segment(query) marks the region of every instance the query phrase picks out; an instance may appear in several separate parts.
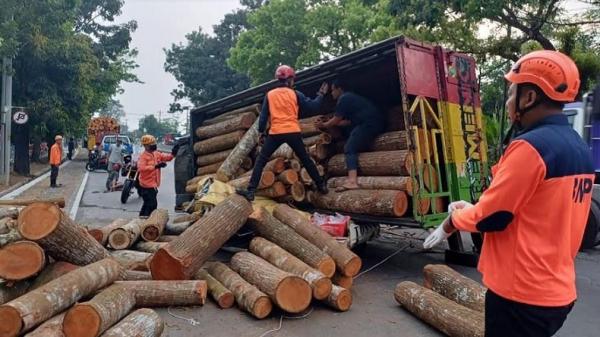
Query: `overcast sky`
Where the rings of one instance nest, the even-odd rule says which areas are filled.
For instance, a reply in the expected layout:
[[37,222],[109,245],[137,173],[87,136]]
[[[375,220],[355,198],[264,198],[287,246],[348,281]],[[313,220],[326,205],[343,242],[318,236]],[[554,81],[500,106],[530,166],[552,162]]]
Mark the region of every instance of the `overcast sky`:
[[[201,27],[206,32],[212,32],[212,26],[220,22],[224,15],[239,7],[239,0],[125,0],[125,4],[118,22],[125,22],[131,20],[136,20],[138,24],[138,29],[133,35],[132,47],[137,48],[139,54],[136,60],[139,65],[135,72],[143,83],[123,84],[125,93],[117,97],[125,108],[127,123],[130,129],[136,129],[140,118],[148,114],[155,114],[158,119],[158,110],[163,110],[162,118],[173,116],[165,114],[172,100],[170,93],[178,84],[173,76],[164,71],[165,54],[162,48],[169,48],[171,44],[185,41],[185,35]],[[179,119],[185,120],[184,115],[178,115]]]

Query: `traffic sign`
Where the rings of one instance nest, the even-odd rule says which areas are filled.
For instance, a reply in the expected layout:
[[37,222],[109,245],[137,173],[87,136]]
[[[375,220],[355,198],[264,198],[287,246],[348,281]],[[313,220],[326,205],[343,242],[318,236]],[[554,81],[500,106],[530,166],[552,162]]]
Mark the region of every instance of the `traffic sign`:
[[20,124],[21,125],[27,123],[28,119],[29,118],[27,113],[23,111],[18,111],[13,114],[13,120],[16,124]]

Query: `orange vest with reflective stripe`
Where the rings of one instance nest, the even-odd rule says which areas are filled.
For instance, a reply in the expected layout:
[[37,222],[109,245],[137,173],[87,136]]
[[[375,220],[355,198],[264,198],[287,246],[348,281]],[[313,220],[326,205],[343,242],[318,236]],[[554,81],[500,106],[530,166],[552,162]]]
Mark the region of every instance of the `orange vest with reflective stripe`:
[[267,97],[269,109],[270,123],[270,127],[269,134],[280,134],[302,132],[298,121],[299,107],[296,92],[292,89],[284,87],[274,89],[268,92]]
[[60,165],[62,160],[62,151],[61,146],[60,146],[56,143],[51,146],[50,156],[49,161],[50,165]]

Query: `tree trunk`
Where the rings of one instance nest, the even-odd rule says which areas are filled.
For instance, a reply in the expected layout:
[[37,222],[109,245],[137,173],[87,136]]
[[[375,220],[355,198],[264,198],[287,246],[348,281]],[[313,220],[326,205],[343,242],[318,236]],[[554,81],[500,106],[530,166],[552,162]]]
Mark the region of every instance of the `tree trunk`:
[[[182,222],[172,223],[167,223],[165,228],[165,232],[170,234],[179,235],[196,222],[197,220],[193,221]],[[174,235],[170,235],[168,236],[172,236]]]
[[164,323],[162,319],[154,310],[143,308],[144,309],[139,309],[131,313],[118,323],[106,331],[101,337],[128,337],[132,336],[139,337],[159,337],[162,335],[164,328]]
[[[358,184],[362,190],[397,190],[404,191],[409,195],[414,195],[418,190],[418,184],[414,183],[411,177],[407,176],[358,176]],[[328,180],[328,186],[333,189],[340,187],[346,182],[346,177],[335,177]]]
[[133,290],[121,285],[115,284],[100,292],[89,301],[76,304],[66,312],[63,322],[63,330],[66,337],[97,337],[128,314],[136,306],[136,298]]
[[219,307],[223,309],[227,309],[232,307],[234,303],[234,297],[232,292],[228,289],[220,282],[215,278],[205,269],[201,269],[196,273],[195,278],[206,281],[209,292],[211,296],[219,306]]
[[215,174],[223,162],[219,162],[205,166],[201,166],[197,168],[196,174],[204,176],[204,175]]
[[137,281],[148,280],[152,280],[152,275],[148,272],[142,271],[138,271],[126,270],[124,274],[125,275],[122,279],[126,281]]
[[185,306],[204,305],[207,294],[207,285],[205,281],[200,280],[180,281],[158,281],[151,280],[147,281],[117,281],[116,284],[124,286],[135,295],[135,302],[138,307],[152,307]]
[[243,309],[259,319],[263,319],[269,315],[272,309],[272,303],[268,296],[262,292],[224,264],[219,262],[207,263],[207,271],[226,287],[231,290],[235,297],[236,303]]
[[149,261],[153,254],[131,250],[118,250],[116,251],[111,251],[110,255],[122,265],[125,270],[148,271],[149,269],[148,267]]
[[154,279],[174,280],[189,279],[201,266],[211,256],[234,234],[243,226],[252,210],[251,204],[239,195],[232,195],[220,203],[186,230],[177,240],[172,241],[165,247],[156,252],[150,263],[151,271]]
[[144,252],[150,253],[154,253],[168,244],[168,242],[155,242],[149,241],[151,242],[140,241],[133,246],[134,250]]
[[413,209],[413,202],[418,202],[417,207],[417,214],[422,215],[426,214],[429,212],[431,205],[431,198],[418,198],[418,196],[414,198],[409,198],[409,202],[407,206],[407,212],[412,213]]
[[0,207],[0,218],[4,218],[8,217],[13,219],[17,219],[20,211],[20,208],[18,207]]
[[22,125],[16,123],[12,124],[12,130],[15,149],[14,150],[14,171],[24,176],[30,176],[30,168],[29,145],[30,144],[29,133],[30,124],[27,123]]
[[22,280],[24,281],[17,282],[9,286],[5,282],[5,284],[0,285],[0,305],[8,302],[23,295],[30,289],[31,281],[29,280]]
[[308,198],[309,202],[318,208],[333,210],[337,211],[378,216],[401,217],[405,215],[408,209],[408,199],[406,193],[402,191],[392,190],[366,190],[359,189],[355,190],[349,190],[342,192],[337,192],[331,191],[325,195],[313,192],[308,192]]
[[271,155],[271,159],[281,158],[288,159],[293,159],[294,157],[294,153],[292,149],[289,145],[285,144],[283,144]]
[[277,179],[287,185],[291,185],[297,182],[299,178],[298,177],[298,173],[292,169],[288,169],[280,173],[277,177]]
[[119,228],[115,229],[111,231],[108,237],[108,242],[110,247],[117,250],[126,249],[132,246],[139,239],[142,223],[143,225],[144,220],[140,219],[132,219],[124,225]]
[[370,151],[376,152],[381,151],[385,151],[408,150],[408,131],[394,131],[392,132],[388,132],[381,134],[375,138],[371,146],[370,147]]
[[62,313],[62,314],[55,316],[48,320],[43,323],[33,331],[25,335],[25,337],[65,337],[63,330],[63,320],[66,313]]
[[267,197],[272,199],[284,196],[286,195],[286,190],[285,186],[282,182],[278,181],[276,181],[273,185],[265,189],[258,190],[256,193],[257,196]]
[[303,202],[306,196],[306,192],[305,188],[303,184],[299,182],[295,182],[295,183],[287,187],[287,193],[291,198],[293,200],[297,202]]
[[47,253],[57,260],[68,262],[78,265],[87,265],[94,262],[99,261],[109,256],[108,251],[83,228],[75,223],[55,205],[51,203],[34,203],[24,208],[21,212],[18,221],[18,226],[20,234],[26,239],[33,241],[41,245]]
[[[200,219],[202,215],[198,212],[194,212],[196,213],[186,214],[180,215],[174,218],[172,221],[173,224],[178,223],[190,222],[194,222]],[[168,225],[167,223],[167,227],[168,229]]]
[[297,172],[300,172],[302,168],[302,166],[299,160],[295,159],[288,159],[287,162],[289,168]]
[[[263,189],[267,188],[271,186],[275,183],[275,178],[276,180],[275,174],[271,171],[267,170],[263,170],[259,184],[258,188]],[[229,181],[228,184],[234,187],[243,188],[247,186],[250,180],[250,175],[246,175],[248,176],[243,176],[239,178]]]
[[335,263],[332,258],[293,230],[281,222],[261,207],[254,211],[250,217],[250,222],[256,229],[261,236],[276,244],[292,254],[310,266],[322,272],[325,276],[330,277],[335,273]]
[[352,304],[352,295],[350,290],[333,284],[332,290],[326,300],[329,305],[337,310],[344,312],[349,310]]
[[484,318],[483,314],[465,307],[431,290],[425,288],[409,281],[405,281],[397,284],[394,294],[396,301],[417,317],[441,331],[448,336],[453,337],[484,337]]
[[476,281],[462,275],[446,265],[432,265],[430,264],[425,266],[423,270],[424,276],[424,286],[444,296],[445,297],[473,310],[484,313],[485,308],[485,294],[487,289]]
[[346,289],[351,289],[353,284],[353,277],[351,276],[346,276],[342,274],[338,273],[337,273],[332,277],[332,281],[334,284]]
[[332,257],[336,264],[338,270],[347,276],[355,276],[360,270],[362,263],[360,258],[345,246],[341,245],[332,237],[318,227],[311,224],[307,218],[303,218],[298,211],[293,209],[286,205],[281,204],[276,206],[273,212],[273,216],[290,227],[296,232],[320,249]]
[[201,125],[211,125],[233,118],[238,115],[248,112],[252,112],[256,115],[258,115],[262,106],[259,103],[229,111],[215,117],[205,120]]
[[253,112],[248,112],[224,121],[214,124],[201,126],[197,128],[195,132],[196,136],[200,139],[205,139],[213,137],[220,135],[230,133],[239,130],[245,130],[250,128],[257,118]]
[[257,145],[259,136],[258,127],[259,121],[257,119],[249,130],[245,134],[237,144],[218,170],[216,174],[216,179],[223,182],[226,182],[233,179],[238,169],[242,166],[243,162]]
[[155,209],[151,214],[143,223],[141,226],[141,234],[142,238],[146,241],[156,241],[162,234],[164,230],[165,226],[169,219],[168,211],[165,209]]
[[[400,151],[392,151],[370,152],[360,153],[358,157],[358,171],[361,176],[409,176],[413,165],[411,154],[407,151],[402,150]],[[342,153],[332,157],[328,163],[328,174],[334,176],[343,176],[347,174],[345,162],[345,157]]]
[[104,259],[66,274],[12,301],[0,306],[0,317],[3,317],[3,326],[0,330],[0,337],[16,336],[25,332],[55,315],[65,310],[81,298],[109,285],[117,279],[122,271],[121,266],[112,259]]
[[39,245],[34,242],[28,241],[17,241],[0,248],[0,278],[10,281],[18,281],[29,278],[39,273],[45,265],[46,259],[44,251]]
[[239,252],[234,255],[231,260],[231,268],[237,272],[245,279],[270,296],[271,300],[283,310],[292,313],[299,313],[306,309],[310,304],[312,296],[312,292],[309,284],[303,279],[290,273],[283,271],[275,267],[263,259],[249,252]]
[[204,155],[198,156],[196,160],[196,164],[199,166],[205,166],[216,163],[225,161],[225,160],[233,150],[234,149],[229,149],[222,151],[208,154]]
[[230,133],[229,133],[203,140],[195,143],[193,147],[194,153],[197,155],[201,155],[213,153],[233,148],[242,138],[245,133],[244,131],[235,131]]
[[64,197],[53,197],[51,198],[40,198],[22,199],[0,200],[0,205],[21,206],[27,206],[36,203],[52,203],[57,205],[58,207],[63,208],[65,207],[65,201]]
[[123,226],[129,222],[129,220],[121,218],[118,218],[109,224],[100,228],[89,229],[88,232],[93,237],[103,246],[105,246],[108,240],[109,234],[114,230]]
[[323,273],[314,269],[299,259],[275,244],[261,237],[256,237],[250,242],[249,251],[262,258],[282,270],[300,277],[309,283],[312,289],[312,294],[315,299],[321,300],[327,298],[331,292],[332,286],[331,280],[326,277]]

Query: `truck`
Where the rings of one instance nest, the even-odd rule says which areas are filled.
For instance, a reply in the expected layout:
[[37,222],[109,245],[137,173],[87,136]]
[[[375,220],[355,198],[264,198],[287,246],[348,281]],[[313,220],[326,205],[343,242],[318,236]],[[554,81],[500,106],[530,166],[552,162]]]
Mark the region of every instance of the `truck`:
[[[389,217],[343,212],[348,215],[360,226],[377,226],[383,224],[426,229],[436,228],[447,216],[447,204],[460,199],[475,203],[481,194],[490,184],[490,169],[488,161],[488,145],[485,135],[475,59],[469,55],[399,36],[372,45],[303,70],[297,73],[296,89],[306,93],[316,93],[322,83],[341,76],[352,91],[369,99],[384,111],[399,107],[388,124],[397,122],[403,125],[408,135],[408,150],[413,163],[410,176],[417,186],[416,191],[408,196],[412,210],[402,217]],[[190,110],[190,146],[198,140],[193,131],[206,120],[250,104],[261,103],[266,92],[276,86],[276,81],[271,81]],[[456,233],[449,238],[449,248],[445,253],[446,262],[475,265],[482,242],[481,234],[471,234],[472,248],[467,247],[469,241],[462,237],[463,233]],[[431,206],[426,213],[417,210],[422,200],[431,200]],[[189,172],[196,172],[196,155],[189,155]],[[300,205],[307,211],[324,211],[308,205]]]
[[87,148],[91,151],[96,145],[96,143],[100,143],[102,147],[103,151],[107,152],[111,144],[116,143],[117,137],[122,140],[126,151],[129,154],[133,153],[133,148],[128,136],[119,134],[121,129],[119,123],[115,118],[107,117],[96,117],[91,119],[90,123],[88,124],[87,135]]

